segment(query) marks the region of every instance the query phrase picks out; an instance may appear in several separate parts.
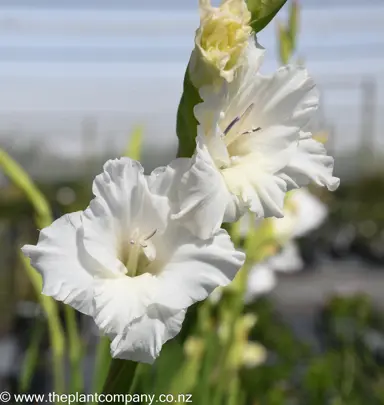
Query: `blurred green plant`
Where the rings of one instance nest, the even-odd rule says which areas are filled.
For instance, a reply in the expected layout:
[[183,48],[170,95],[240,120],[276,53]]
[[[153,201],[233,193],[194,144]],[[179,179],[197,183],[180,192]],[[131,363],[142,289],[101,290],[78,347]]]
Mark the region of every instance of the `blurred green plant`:
[[[42,286],[41,276],[31,267],[27,258],[20,251],[20,258],[46,316],[52,352],[54,383],[55,392],[61,393],[65,392],[64,360],[65,348],[65,337],[59,315],[59,304],[51,298],[41,294]],[[46,199],[28,175],[5,151],[0,149],[0,166],[5,174],[13,184],[23,192],[27,199],[34,208],[36,225],[41,229],[51,224],[53,219],[50,207]],[[69,340],[69,346],[71,370],[71,388],[80,392],[83,388],[82,374],[78,371],[81,360],[81,342],[76,323],[74,310],[66,305],[65,310]],[[31,342],[31,346],[25,359],[24,369],[20,386],[25,389],[28,389],[30,378],[36,365],[38,359],[35,353],[38,346],[37,338],[41,335],[37,334]]]
[[278,22],[278,45],[279,49],[278,53],[281,65],[285,65],[289,63],[296,49],[297,45],[298,30],[299,20],[299,14],[300,10],[299,5],[297,1],[293,0],[290,5],[288,21],[287,24],[281,23],[283,22]]
[[124,156],[130,157],[132,159],[136,160],[140,160],[142,149],[144,129],[140,126],[136,126],[133,130],[130,136],[130,139],[128,145],[124,154]]

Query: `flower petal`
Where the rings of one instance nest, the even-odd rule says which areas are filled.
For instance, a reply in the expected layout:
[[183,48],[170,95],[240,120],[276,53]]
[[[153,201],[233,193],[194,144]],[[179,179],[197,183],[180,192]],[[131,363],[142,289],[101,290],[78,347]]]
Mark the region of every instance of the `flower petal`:
[[317,110],[319,102],[319,94],[312,79],[305,68],[297,66],[288,65],[279,69],[274,75],[267,77],[260,76],[254,81],[252,94],[255,113],[252,118],[257,120],[253,123],[263,128],[273,125],[284,125],[302,128],[307,125],[313,114]]
[[299,144],[287,167],[282,172],[282,177],[287,176],[291,181],[291,188],[295,186],[293,185],[304,186],[308,185],[311,181],[320,186],[326,186],[331,192],[337,189],[340,183],[340,179],[333,177],[332,172],[333,174],[334,159],[326,154],[326,149],[322,144],[312,139],[301,139]]
[[190,159],[186,158],[177,158],[168,165],[163,167],[156,168],[150,175],[146,177],[148,183],[149,189],[153,194],[167,197],[173,202],[178,200],[178,189],[180,184],[181,178],[190,167]]
[[32,266],[36,268],[43,277],[43,288],[42,293],[70,305],[79,311],[89,315],[93,315],[93,306],[92,302],[93,294],[93,268],[91,259],[85,251],[80,238],[81,226],[81,212],[74,213],[65,215],[55,221],[49,226],[41,231],[38,242],[36,246],[27,245],[22,248],[23,253],[30,258]]
[[295,206],[296,219],[293,233],[293,237],[297,238],[301,237],[318,228],[324,221],[327,215],[327,209],[325,204],[324,204],[306,189],[302,188],[301,190],[293,191],[290,200]]
[[278,176],[267,172],[259,169],[261,168],[250,161],[249,165],[243,164],[232,167],[222,172],[229,189],[236,195],[239,195],[244,203],[253,212],[259,217],[269,217],[274,216],[279,218],[283,216],[283,210],[285,194],[287,190],[286,182]]
[[104,272],[108,272],[112,275],[125,274],[127,270],[124,263],[119,260],[122,247],[129,242],[130,238],[136,227],[140,227],[142,234],[150,233],[155,229],[163,229],[166,225],[170,209],[168,199],[150,192],[142,167],[139,163],[127,158],[108,161],[104,166],[104,172],[96,177],[93,186],[93,191],[96,196],[85,211],[83,216],[84,244],[87,251],[103,267]]
[[180,203],[180,212],[171,217],[175,220],[181,220],[190,230],[194,234],[203,239],[209,239],[220,227],[224,220],[232,221],[239,215],[235,197],[230,194],[226,186],[220,173],[216,168],[205,146],[199,137],[197,141],[196,153],[192,159],[190,167],[181,178],[181,182],[179,188],[178,198]]
[[111,353],[112,357],[127,360],[152,364],[158,356],[164,343],[173,338],[180,332],[185,316],[186,310],[177,311],[158,305],[151,305],[146,314],[132,323],[129,327],[126,334],[122,335],[112,336]]
[[292,241],[284,245],[281,251],[273,257],[269,258],[267,262],[269,267],[276,271],[287,273],[291,273],[299,271],[303,269],[304,263],[301,257],[297,244]]
[[160,304],[176,309],[184,309],[198,301],[204,300],[216,287],[229,285],[245,261],[245,256],[242,252],[236,251],[226,231],[220,230],[209,240],[197,242],[193,235],[183,228],[175,226],[168,236],[169,249],[173,249],[169,262],[158,276],[162,286],[155,300]]
[[145,314],[149,305],[153,302],[153,298],[158,286],[157,278],[148,273],[146,273],[133,278],[126,276],[121,276],[114,279],[105,279],[97,280],[94,289],[94,303],[95,321],[98,327],[105,333],[110,334],[125,334],[129,328],[131,323]]
[[258,263],[250,271],[248,278],[247,287],[247,291],[245,296],[245,300],[247,303],[251,302],[260,295],[265,294],[273,290],[277,282],[276,277],[273,270],[267,265],[263,263],[262,264]]

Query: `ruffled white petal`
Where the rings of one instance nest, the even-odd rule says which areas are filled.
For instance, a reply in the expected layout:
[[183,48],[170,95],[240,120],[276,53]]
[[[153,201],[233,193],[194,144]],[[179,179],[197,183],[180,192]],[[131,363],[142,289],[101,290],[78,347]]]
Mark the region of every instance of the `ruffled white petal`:
[[319,101],[319,95],[314,83],[306,69],[302,67],[289,65],[278,69],[272,76],[263,76],[250,66],[250,71],[245,76],[245,80],[239,83],[235,81],[227,86],[226,96],[220,98],[220,92],[215,101],[211,98],[205,107],[208,109],[213,107],[221,110],[224,115],[221,120],[220,125],[222,130],[228,127],[233,119],[242,115],[252,105],[252,112],[243,123],[244,130],[260,127],[263,129],[275,125],[283,125],[300,129],[306,126],[318,107]]
[[272,125],[284,125],[302,128],[306,126],[319,106],[319,94],[312,79],[305,68],[297,66],[288,65],[280,68],[275,74],[269,77],[264,77],[260,76],[260,82],[255,81],[254,85],[253,100],[255,110],[260,111],[258,123],[262,128]]
[[142,167],[139,163],[127,158],[108,161],[104,166],[104,172],[96,177],[93,186],[95,197],[83,214],[84,244],[87,251],[99,264],[104,273],[108,272],[116,275],[125,274],[127,270],[124,263],[120,261],[121,250],[124,244],[128,244],[135,229],[139,227],[142,234],[149,234],[155,229],[163,229],[166,225],[170,209],[168,199],[150,192]]
[[184,158],[177,158],[168,165],[163,167],[156,168],[147,178],[149,189],[151,193],[168,198],[170,203],[177,209],[179,205],[179,189],[181,178],[189,169],[191,164],[190,159]]
[[173,338],[180,332],[185,316],[186,310],[177,311],[158,305],[151,305],[145,315],[131,323],[126,333],[122,335],[112,335],[111,353],[112,357],[117,358],[152,364],[158,356],[164,343]]
[[[263,76],[258,73],[259,63],[254,67],[250,64],[245,64],[231,83],[224,83],[220,89],[203,87],[200,92],[203,103],[195,107],[195,115],[205,136],[201,137],[217,169],[221,171],[229,191],[238,199],[234,202],[247,204],[258,216],[282,216],[282,202],[286,191],[306,185],[311,181],[335,191],[340,181],[332,175],[333,167],[333,159],[326,155],[325,148],[311,138],[312,134],[304,132],[318,107],[319,96],[313,81],[305,68],[297,66],[284,66],[271,76]],[[262,59],[259,52],[258,61]]]
[[215,166],[205,146],[199,137],[197,140],[197,149],[191,161],[190,167],[181,178],[178,196],[180,204],[180,212],[171,217],[175,220],[180,220],[190,229],[192,233],[203,239],[208,239],[220,228],[224,219],[232,221],[239,216],[238,211],[238,207],[233,196],[229,193],[221,175]]
[[158,277],[162,285],[155,302],[176,309],[184,309],[198,301],[204,300],[216,287],[229,285],[243,264],[246,256],[240,251],[236,251],[226,231],[220,229],[214,237],[208,240],[197,242],[190,232],[182,228],[177,229],[169,236],[167,241],[174,249],[168,262]]
[[300,140],[298,147],[292,157],[290,162],[282,173],[291,180],[291,188],[308,185],[311,181],[319,186],[324,186],[333,191],[337,189],[340,183],[340,179],[333,176],[334,159],[326,154],[326,149],[322,144],[310,138],[307,137]]
[[146,273],[136,277],[121,276],[117,278],[98,280],[94,289],[94,303],[95,321],[97,325],[104,333],[125,334],[133,321],[144,316],[152,302],[158,288],[158,280],[151,274]]
[[223,171],[223,175],[228,187],[235,195],[239,195],[242,201],[252,212],[256,213],[258,217],[268,217],[272,216],[283,217],[283,210],[285,194],[287,190],[286,182],[276,175],[268,173],[267,171],[260,170],[252,164],[246,165],[241,165],[235,166]]
[[43,288],[42,293],[70,305],[79,311],[89,315],[93,315],[93,306],[92,302],[93,296],[94,269],[92,260],[86,253],[82,244],[81,235],[81,212],[74,213],[65,215],[55,221],[48,227],[43,229],[40,234],[37,246],[26,245],[22,249],[23,253],[30,258],[32,266],[37,269],[43,278]]

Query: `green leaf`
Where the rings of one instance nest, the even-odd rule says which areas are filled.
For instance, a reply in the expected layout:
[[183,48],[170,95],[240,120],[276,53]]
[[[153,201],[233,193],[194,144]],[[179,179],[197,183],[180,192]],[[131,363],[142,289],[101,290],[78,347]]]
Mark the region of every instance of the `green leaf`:
[[267,26],[286,2],[288,0],[248,0],[247,3],[252,16],[251,26],[256,33],[260,32],[263,29]]
[[189,76],[189,66],[187,68],[184,79],[183,92],[178,109],[176,130],[179,141],[178,157],[191,157],[195,149],[195,140],[197,133],[197,127],[198,123],[194,115],[194,107],[202,101],[197,90],[192,83]]

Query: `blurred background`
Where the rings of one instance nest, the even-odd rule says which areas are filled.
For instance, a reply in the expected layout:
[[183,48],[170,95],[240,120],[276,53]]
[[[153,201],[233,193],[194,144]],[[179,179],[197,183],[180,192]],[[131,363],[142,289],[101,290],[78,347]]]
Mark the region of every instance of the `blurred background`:
[[[297,50],[292,60],[305,63],[321,90],[322,106],[317,124],[320,138],[327,139],[327,149],[335,158],[335,174],[341,178],[341,188],[331,195],[323,191],[313,190],[327,208],[328,213],[321,226],[297,240],[302,263],[294,274],[279,273],[277,285],[256,301],[260,324],[254,336],[273,353],[262,372],[246,376],[265,383],[261,393],[283,379],[291,391],[298,389],[297,402],[321,397],[322,404],[359,404],[370,395],[369,404],[384,404],[384,317],[384,174],[384,114],[384,3],[380,0],[302,0]],[[196,0],[0,0],[0,147],[10,154],[32,177],[49,200],[55,216],[84,207],[89,200],[91,180],[107,159],[123,155],[133,132],[141,131],[143,135],[141,160],[147,172],[168,162],[176,156],[177,142],[175,131],[176,113],[182,89],[182,82],[199,19]],[[32,209],[21,192],[0,172],[0,387],[16,387],[31,339],[32,327],[42,315],[34,292],[19,260],[18,249],[24,242],[34,242],[37,236]],[[356,361],[353,367],[358,370],[346,395],[360,391],[347,402],[327,402],[344,383],[337,380],[345,370],[341,365],[344,358],[332,357],[346,345],[358,355],[362,343],[372,358],[372,362]],[[258,35],[258,40],[267,50],[262,72],[271,72],[279,65],[276,20]],[[49,384],[49,372],[43,362],[33,374],[32,390],[44,390]],[[89,324],[83,334],[90,348],[97,338]],[[285,6],[275,19],[285,22],[289,8]],[[91,367],[94,355],[91,349],[84,360],[85,367]],[[363,330],[357,343],[350,338],[360,326]],[[261,403],[278,404],[268,397]],[[304,362],[306,371],[295,369]],[[336,377],[325,377],[332,370]],[[268,374],[274,364],[277,370]]]

